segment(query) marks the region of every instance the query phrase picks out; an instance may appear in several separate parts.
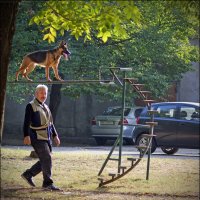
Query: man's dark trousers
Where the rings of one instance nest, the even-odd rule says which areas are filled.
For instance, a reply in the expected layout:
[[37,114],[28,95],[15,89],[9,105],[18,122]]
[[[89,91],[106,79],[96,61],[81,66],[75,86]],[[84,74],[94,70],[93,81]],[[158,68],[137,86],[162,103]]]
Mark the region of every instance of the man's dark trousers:
[[25,173],[31,177],[33,176],[33,177],[40,173],[42,170],[43,174],[43,187],[46,187],[52,184],[53,182],[51,178],[52,161],[51,156],[51,145],[47,142],[49,141],[41,140],[32,140],[31,143],[33,147],[39,158],[39,161],[33,165],[30,169],[28,169]]

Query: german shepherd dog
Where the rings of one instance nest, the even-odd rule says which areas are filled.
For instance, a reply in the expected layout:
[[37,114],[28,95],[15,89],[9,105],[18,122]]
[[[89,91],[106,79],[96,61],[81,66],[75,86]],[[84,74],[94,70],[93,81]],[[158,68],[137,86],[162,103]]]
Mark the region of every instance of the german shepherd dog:
[[27,80],[32,81],[28,76],[28,74],[29,74],[35,69],[36,65],[40,65],[40,66],[45,68],[45,72],[47,81],[51,81],[50,77],[49,76],[49,70],[52,66],[56,79],[62,81],[58,73],[58,67],[60,60],[61,56],[62,56],[67,60],[71,59],[70,58],[70,51],[68,50],[67,43],[63,41],[62,41],[58,47],[50,50],[46,50],[36,51],[26,55],[23,59],[22,63],[19,69],[16,73],[16,81],[18,81],[18,77],[21,72],[22,76],[26,78]]

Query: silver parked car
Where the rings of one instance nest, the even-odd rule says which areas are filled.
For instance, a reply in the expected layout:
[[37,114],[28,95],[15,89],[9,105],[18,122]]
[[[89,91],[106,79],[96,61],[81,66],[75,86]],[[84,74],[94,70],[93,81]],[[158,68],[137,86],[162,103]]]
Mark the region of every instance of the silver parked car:
[[[97,116],[92,119],[91,124],[92,124],[91,129],[92,135],[95,139],[97,144],[100,145],[104,145],[108,139],[112,139],[112,140],[117,138],[120,132],[121,118],[122,109],[119,105],[114,107],[108,107],[102,114]],[[124,122],[123,132],[123,136],[124,140],[128,143],[132,141],[132,137],[131,135],[133,127],[128,125],[133,125],[137,124],[137,120],[139,116],[143,109],[142,107],[126,107],[124,113],[124,117],[123,124]]]

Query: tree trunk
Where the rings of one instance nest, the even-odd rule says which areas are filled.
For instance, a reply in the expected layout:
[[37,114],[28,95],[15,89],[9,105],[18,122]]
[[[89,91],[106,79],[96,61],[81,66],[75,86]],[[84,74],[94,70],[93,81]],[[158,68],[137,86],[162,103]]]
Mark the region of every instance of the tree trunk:
[[[49,107],[51,111],[54,122],[55,122],[58,109],[59,106],[61,101],[61,92],[62,84],[53,84],[51,89],[50,98]],[[61,78],[64,79],[64,75],[62,74],[60,74]]]
[[0,130],[1,136],[0,141],[2,138],[3,131],[4,117],[5,102],[6,90],[6,85],[8,69],[9,59],[10,54],[11,50],[12,39],[15,31],[15,23],[18,6],[20,0],[17,0],[13,1],[6,1],[0,2],[0,17],[1,23],[0,34],[0,43],[1,41],[0,50],[0,56],[1,54],[0,61]]

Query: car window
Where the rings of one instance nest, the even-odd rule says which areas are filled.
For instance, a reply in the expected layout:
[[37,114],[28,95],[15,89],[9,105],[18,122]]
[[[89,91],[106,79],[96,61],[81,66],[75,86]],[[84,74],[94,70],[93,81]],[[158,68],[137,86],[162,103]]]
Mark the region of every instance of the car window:
[[156,110],[159,112],[155,114],[155,117],[166,118],[175,118],[176,106],[174,105],[162,105],[158,106]]
[[195,108],[196,107],[186,106],[181,106],[180,109],[180,113],[179,118],[185,120],[199,120],[199,109]]
[[[117,116],[121,116],[122,109],[120,108],[109,108],[103,112],[103,115],[108,115]],[[125,116],[127,116],[129,113],[131,109],[129,108],[125,108],[124,115]]]
[[136,118],[139,117],[143,109],[144,108],[139,108],[135,110],[135,116]]

